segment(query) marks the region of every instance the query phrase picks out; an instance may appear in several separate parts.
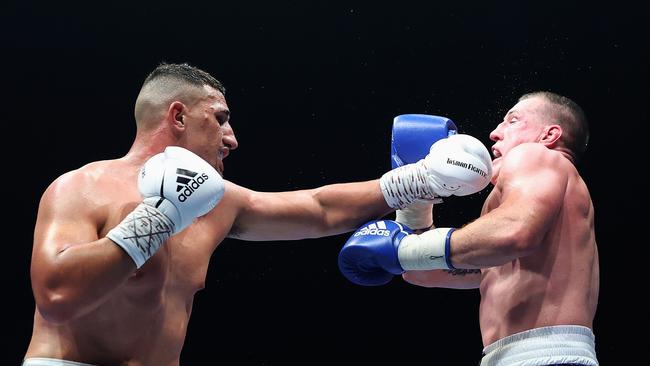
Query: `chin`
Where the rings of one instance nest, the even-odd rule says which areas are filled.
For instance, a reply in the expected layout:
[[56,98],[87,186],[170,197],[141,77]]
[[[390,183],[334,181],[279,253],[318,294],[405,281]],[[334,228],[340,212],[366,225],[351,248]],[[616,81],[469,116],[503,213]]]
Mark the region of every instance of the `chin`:
[[496,185],[496,182],[498,178],[500,170],[500,167],[498,166],[493,166],[492,176],[491,179],[491,183],[494,185]]
[[214,166],[218,173],[223,177],[224,175],[224,166],[222,162],[217,162]]
[[491,179],[491,184],[494,186],[496,186],[498,177],[499,176],[495,174]]

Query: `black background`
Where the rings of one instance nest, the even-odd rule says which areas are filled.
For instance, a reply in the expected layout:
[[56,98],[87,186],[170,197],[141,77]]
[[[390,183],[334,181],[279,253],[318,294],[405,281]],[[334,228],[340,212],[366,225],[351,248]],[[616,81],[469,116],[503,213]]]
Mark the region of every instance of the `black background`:
[[[6,220],[4,251],[7,295],[4,300],[7,323],[2,365],[19,364],[30,338],[34,306],[29,279],[32,233],[40,194],[55,177],[91,161],[121,157],[128,149],[134,136],[133,105],[143,79],[159,62],[188,62],[209,71],[226,85],[233,126],[241,146],[226,160],[226,178],[254,190],[280,191],[377,178],[390,167],[388,152],[392,117],[408,112],[444,115],[456,121],[460,132],[474,135],[490,146],[488,134],[522,93],[545,89],[571,97],[584,108],[591,122],[591,145],[580,168],[593,196],[601,264],[601,297],[594,326],[601,365],[619,365],[630,359],[643,360],[638,340],[646,340],[647,312],[634,310],[646,285],[635,271],[645,266],[645,230],[632,222],[645,193],[634,186],[647,173],[643,134],[648,122],[647,20],[643,12],[625,2],[455,2],[330,3],[325,1],[227,2],[188,2],[36,3],[23,1],[0,4],[0,29],[3,100],[3,198]],[[477,365],[482,349],[478,324],[478,292],[419,288],[396,279],[385,287],[367,288],[350,285],[338,272],[335,259],[348,234],[328,238],[286,242],[246,242],[226,239],[213,255],[205,289],[196,296],[181,364],[229,364],[263,365],[322,362],[340,364],[352,358],[369,362],[400,358],[403,364]],[[434,212],[437,226],[459,226],[477,217],[488,189],[475,196],[449,199]]]

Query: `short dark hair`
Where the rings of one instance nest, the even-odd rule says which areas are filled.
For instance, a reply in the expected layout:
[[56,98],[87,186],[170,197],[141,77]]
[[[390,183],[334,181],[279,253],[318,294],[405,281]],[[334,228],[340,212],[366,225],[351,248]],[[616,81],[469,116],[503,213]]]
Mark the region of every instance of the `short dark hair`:
[[541,97],[549,102],[549,109],[550,117],[554,119],[550,123],[555,123],[561,126],[563,132],[561,140],[565,147],[569,149],[573,156],[576,163],[580,160],[586,150],[589,140],[589,125],[585,114],[582,108],[575,102],[569,98],[549,91],[537,91],[521,95],[519,101],[533,97]]
[[167,77],[182,80],[192,85],[199,87],[207,85],[217,90],[225,95],[225,88],[222,83],[207,72],[200,69],[187,63],[182,63],[178,64],[162,62],[147,76],[143,83],[145,85],[154,79]]

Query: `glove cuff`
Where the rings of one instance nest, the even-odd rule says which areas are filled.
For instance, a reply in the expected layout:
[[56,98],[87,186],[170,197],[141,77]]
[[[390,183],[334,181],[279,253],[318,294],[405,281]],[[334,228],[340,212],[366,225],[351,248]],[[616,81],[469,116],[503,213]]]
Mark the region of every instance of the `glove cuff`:
[[417,199],[435,199],[437,197],[428,186],[426,167],[421,159],[419,162],[403,166],[392,170],[384,174],[380,179],[380,186],[385,199],[389,207],[396,209],[402,209],[408,206]]
[[456,229],[452,228],[437,228],[418,235],[417,234],[409,235],[402,240],[398,249],[398,256],[400,265],[406,270],[456,269],[451,263],[450,254],[450,243],[451,233]]
[[174,231],[174,223],[162,212],[158,209],[145,203],[141,203],[118,225],[107,233],[107,237],[119,246],[132,258],[138,269],[152,256],[153,256],[166,240],[171,236]]

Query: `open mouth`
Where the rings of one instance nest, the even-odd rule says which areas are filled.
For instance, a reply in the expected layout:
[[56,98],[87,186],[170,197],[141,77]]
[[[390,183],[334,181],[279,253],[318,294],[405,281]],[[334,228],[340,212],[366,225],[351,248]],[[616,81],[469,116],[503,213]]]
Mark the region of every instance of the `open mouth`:
[[222,147],[224,148],[220,148],[217,152],[217,158],[220,160],[222,160],[229,155],[229,149],[226,147]]

